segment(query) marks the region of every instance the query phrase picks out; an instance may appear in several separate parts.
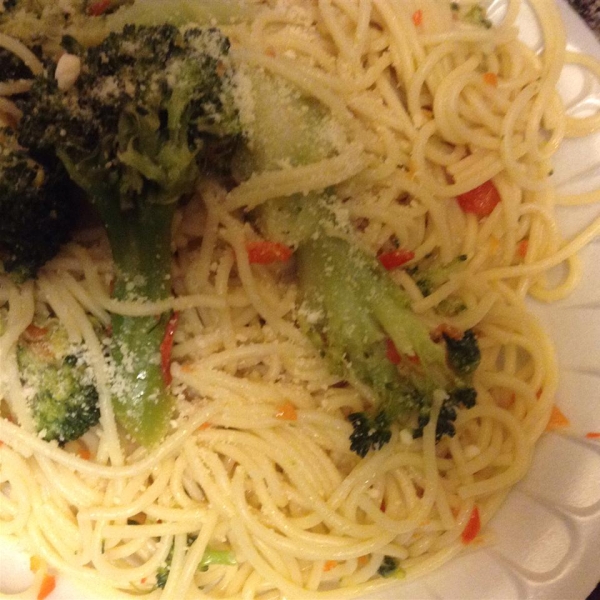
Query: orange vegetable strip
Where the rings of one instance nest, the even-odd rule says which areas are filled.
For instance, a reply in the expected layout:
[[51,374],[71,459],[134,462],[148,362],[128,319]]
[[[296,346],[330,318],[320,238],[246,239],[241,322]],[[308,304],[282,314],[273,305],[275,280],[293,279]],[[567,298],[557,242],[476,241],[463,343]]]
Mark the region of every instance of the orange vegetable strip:
[[324,565],[323,570],[325,571],[329,571],[336,567],[338,565],[338,561],[334,560],[327,560]]
[[545,430],[550,431],[556,429],[567,427],[570,425],[570,421],[558,407],[554,405],[551,413],[549,421]]
[[498,78],[496,74],[491,72],[488,72],[484,73],[483,78],[485,83],[494,87],[497,87],[498,83]]
[[43,577],[41,584],[37,597],[37,600],[43,600],[49,596],[51,592],[55,589],[56,583],[55,576],[47,574]]
[[293,421],[297,420],[297,412],[295,406],[289,401],[277,407],[277,411],[274,416],[279,419]]
[[91,458],[91,452],[84,443],[83,445],[82,443],[81,447],[78,452],[79,457],[83,459],[84,460],[90,460]]

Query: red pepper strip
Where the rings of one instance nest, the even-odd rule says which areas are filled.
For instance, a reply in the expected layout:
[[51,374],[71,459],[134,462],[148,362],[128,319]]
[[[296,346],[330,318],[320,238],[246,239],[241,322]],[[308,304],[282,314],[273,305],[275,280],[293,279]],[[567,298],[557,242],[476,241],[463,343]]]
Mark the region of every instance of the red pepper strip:
[[570,426],[570,421],[558,407],[555,404],[552,409],[548,423],[546,427],[546,431],[549,431],[567,427]]
[[396,365],[400,364],[404,360],[405,360],[414,365],[420,365],[420,360],[418,355],[406,355],[408,354],[401,355],[398,351],[393,341],[389,337],[386,341],[386,357],[392,364]]
[[594,440],[596,439],[600,439],[600,432],[589,432],[584,436],[588,439]]
[[391,251],[382,253],[378,256],[378,260],[386,270],[391,270],[403,265],[413,259],[415,255],[413,251],[401,249]]
[[481,528],[481,524],[479,512],[476,505],[473,509],[468,522],[466,526],[461,535],[462,542],[465,544],[468,544],[474,540],[478,534]]
[[246,247],[250,264],[260,264],[264,265],[271,264],[275,262],[284,262],[290,259],[293,253],[291,248],[281,243],[264,240],[259,241],[247,242]]
[[87,10],[87,13],[91,16],[100,16],[106,12],[110,8],[111,4],[111,0],[98,0],[90,5]]
[[401,357],[395,345],[391,339],[386,339],[386,357],[392,364],[397,365],[401,362]]
[[161,367],[163,378],[166,385],[170,385],[172,381],[171,368],[171,357],[175,333],[177,328],[179,317],[179,312],[174,312],[166,325],[164,337],[160,345]]
[[470,213],[474,214],[479,218],[488,217],[501,200],[500,194],[492,181],[489,180],[474,189],[457,196],[458,204],[465,213]]

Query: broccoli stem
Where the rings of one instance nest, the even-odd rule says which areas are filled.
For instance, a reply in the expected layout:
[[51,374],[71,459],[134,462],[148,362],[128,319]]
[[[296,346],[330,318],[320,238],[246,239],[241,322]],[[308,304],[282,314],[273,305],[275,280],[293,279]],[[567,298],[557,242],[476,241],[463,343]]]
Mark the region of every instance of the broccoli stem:
[[[113,404],[117,420],[136,441],[145,446],[152,446],[163,438],[167,430],[174,402],[162,373],[159,348],[165,334],[165,328],[170,315],[165,313],[155,316],[125,316],[113,313],[111,354],[113,361],[113,386],[115,390]],[[116,269],[113,296],[119,300],[158,300],[169,296],[170,289],[169,280],[171,260],[171,223],[175,208],[175,204],[161,205],[140,204],[136,209],[135,217],[124,220],[120,214],[114,219],[104,215]]]
[[385,349],[386,337],[403,346],[402,351],[408,354],[426,355],[428,360],[444,362],[443,354],[429,338],[427,329],[407,307],[408,301],[404,293],[391,282],[376,262],[345,239],[320,234],[300,244],[297,253],[299,284],[304,307],[300,314],[304,328],[317,347],[322,350],[338,373],[351,376],[372,388],[389,414],[395,416],[408,413],[421,405],[422,398],[413,381],[401,378],[395,366],[387,359]]

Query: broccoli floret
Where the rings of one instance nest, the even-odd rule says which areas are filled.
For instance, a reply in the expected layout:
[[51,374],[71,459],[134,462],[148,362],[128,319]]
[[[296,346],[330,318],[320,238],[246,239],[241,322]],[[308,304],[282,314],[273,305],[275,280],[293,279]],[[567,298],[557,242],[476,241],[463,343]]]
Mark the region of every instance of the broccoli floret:
[[[410,309],[408,298],[392,281],[376,260],[351,245],[347,240],[322,233],[301,242],[296,253],[302,304],[299,314],[302,325],[309,337],[328,359],[334,370],[345,378],[369,386],[377,399],[372,410],[351,414],[349,419],[353,426],[350,448],[362,457],[371,449],[379,449],[390,440],[392,425],[396,420],[407,425],[412,417],[419,416],[419,428],[424,418],[428,420],[437,390],[454,398],[462,390],[472,390],[461,381],[460,374],[446,358],[444,347],[431,339],[429,330]],[[450,433],[452,429],[441,424],[456,418],[449,405],[440,418],[440,430]],[[397,360],[389,357],[390,343],[397,354]],[[476,339],[468,336],[469,346],[476,345]]]
[[[439,264],[437,255],[433,254],[427,256],[416,265],[407,268],[406,270],[414,279],[416,284],[423,295],[428,296],[434,292],[442,285],[447,282],[452,274],[458,272],[467,259],[466,255],[459,255],[447,264]],[[457,296],[450,295],[439,303],[435,309],[437,313],[446,316],[453,316],[465,310],[466,306],[461,298]]]
[[17,355],[20,374],[28,399],[36,429],[46,441],[56,440],[62,445],[68,441],[77,439],[99,422],[100,414],[98,403],[98,394],[82,355],[82,347],[70,347],[65,331],[55,318],[41,326],[31,325],[19,341]]
[[380,410],[372,417],[363,412],[355,413],[350,414],[348,418],[354,430],[350,436],[350,449],[363,458],[372,449],[377,451],[390,441],[391,437],[391,427],[392,423],[389,416],[384,410]]
[[[36,79],[26,100],[20,104],[23,112],[19,133],[21,143],[38,151],[55,152],[74,182],[84,190],[106,228],[115,265],[114,297],[121,300],[158,300],[170,295],[171,223],[178,202],[192,193],[200,177],[211,171],[227,170],[227,159],[241,133],[236,106],[232,71],[228,58],[229,41],[216,29],[188,28],[182,31],[171,25],[149,27],[126,26],[120,33],[111,33],[99,46],[83,49],[71,37],[63,41],[72,65],[81,64],[78,78],[69,85],[56,80],[54,68]],[[112,317],[112,351],[115,415],[128,434],[147,447],[161,440],[168,427],[173,404],[157,358],[169,314],[158,317]]]
[[[211,565],[223,565],[232,566],[237,564],[234,553],[231,549],[216,549],[211,547],[207,547],[198,566],[198,571],[207,571]],[[171,547],[164,564],[157,570],[156,579],[156,587],[163,589],[166,585],[170,572],[173,554],[173,547]],[[187,547],[191,546],[196,539],[196,535],[188,535],[187,540]]]
[[32,74],[29,68],[25,65],[21,59],[12,52],[0,46],[0,72],[3,80],[11,80],[26,79],[32,77]]
[[466,10],[462,16],[462,19],[466,22],[489,29],[492,27],[492,23],[490,19],[488,19],[485,8],[479,4],[474,4]]
[[6,270],[19,282],[34,276],[40,267],[57,253],[63,243],[68,240],[73,221],[74,205],[68,192],[68,179],[64,170],[57,164],[49,168],[32,159],[28,153],[18,145],[13,131],[9,129],[0,129],[0,215],[0,257]]
[[481,354],[475,333],[471,330],[466,330],[461,338],[457,338],[444,332],[443,337],[445,341],[447,350],[447,360],[450,367],[458,374],[462,376],[466,376],[471,374],[478,368],[481,358]]
[[[297,317],[304,332],[341,378],[368,387],[372,394],[373,408],[348,416],[353,428],[350,438],[351,449],[361,456],[390,442],[392,426],[396,421],[406,425],[430,414],[436,390],[450,394],[466,385],[446,362],[446,350],[443,344],[434,342],[427,327],[411,310],[409,298],[393,281],[377,260],[359,249],[347,224],[339,223],[336,217],[341,207],[333,189],[327,193],[312,193],[267,201],[252,212],[255,224],[266,239],[283,243],[296,249],[295,255],[301,303]],[[274,169],[282,162],[299,165],[329,157],[336,152],[337,135],[324,135],[324,131],[335,132],[336,126],[324,108],[269,76],[259,73],[252,75],[257,115],[265,114],[266,118],[258,118],[252,134],[252,146],[236,155],[236,175],[242,179],[252,172]],[[393,362],[389,357],[390,344],[402,360]],[[279,93],[262,94],[265,89]]]
[[394,557],[387,555],[385,555],[380,566],[377,571],[380,576],[386,578],[394,577],[398,578],[402,578],[405,576],[405,572],[399,565],[399,561]]
[[[442,402],[436,426],[436,441],[445,435],[453,437],[456,433],[454,422],[457,416],[457,410],[461,407],[468,409],[473,407],[476,402],[476,393],[474,388],[466,386],[454,388]],[[418,425],[413,432],[413,437],[417,438],[422,436],[424,427],[429,423],[430,415],[428,411],[422,411],[418,419]]]
[[457,272],[467,259],[467,255],[459,255],[447,264],[439,264],[437,256],[433,253],[426,257],[416,265],[406,268],[407,272],[412,276],[423,295],[428,296],[447,281],[452,274]]

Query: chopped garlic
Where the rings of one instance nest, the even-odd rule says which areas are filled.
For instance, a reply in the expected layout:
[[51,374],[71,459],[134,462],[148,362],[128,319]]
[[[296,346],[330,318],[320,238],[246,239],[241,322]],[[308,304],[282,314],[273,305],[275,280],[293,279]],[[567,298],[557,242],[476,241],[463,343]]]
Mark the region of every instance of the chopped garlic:
[[65,91],[71,88],[78,78],[81,71],[81,61],[79,57],[71,54],[65,53],[60,58],[57,64],[55,74],[55,79],[57,80],[59,89]]

